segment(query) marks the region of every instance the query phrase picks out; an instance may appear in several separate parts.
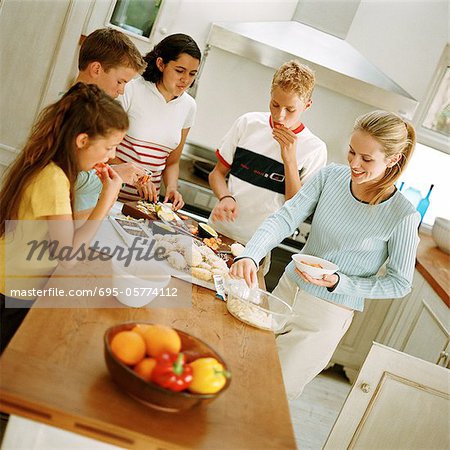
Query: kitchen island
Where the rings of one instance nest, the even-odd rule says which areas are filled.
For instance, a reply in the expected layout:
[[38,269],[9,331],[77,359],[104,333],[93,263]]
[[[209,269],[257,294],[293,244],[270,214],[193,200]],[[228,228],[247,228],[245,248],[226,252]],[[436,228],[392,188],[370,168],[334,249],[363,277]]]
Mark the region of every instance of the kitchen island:
[[[39,298],[1,358],[2,370],[0,393],[0,408],[3,412],[27,418],[123,447],[132,448],[284,448],[296,448],[295,441],[273,333],[263,331],[247,326],[228,314],[225,303],[215,297],[214,292],[199,286],[192,286],[192,307],[126,309],[113,297],[94,298],[80,297],[76,306],[73,299],[66,306],[63,299]],[[103,334],[109,326],[128,321],[161,323],[192,334],[210,345],[222,355],[233,373],[230,387],[211,404],[180,413],[167,413],[154,410],[134,400],[116,386],[110,377],[103,358]],[[88,270],[83,268],[78,287],[111,286],[111,279],[102,274],[108,262],[81,263],[95,265]],[[69,278],[59,275],[52,277],[49,286],[63,287],[78,277],[72,272]],[[175,286],[183,281],[171,279]],[[99,270],[95,264],[103,265]]]

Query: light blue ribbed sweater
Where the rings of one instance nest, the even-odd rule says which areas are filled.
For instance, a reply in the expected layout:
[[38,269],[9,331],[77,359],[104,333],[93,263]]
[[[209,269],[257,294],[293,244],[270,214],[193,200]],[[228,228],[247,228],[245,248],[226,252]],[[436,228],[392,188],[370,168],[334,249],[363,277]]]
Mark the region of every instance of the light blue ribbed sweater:
[[[349,166],[330,164],[308,180],[295,196],[291,199],[278,211],[266,219],[248,243],[241,257],[249,257],[258,262],[285,238],[292,235],[294,231],[310,214],[314,212],[310,235],[301,253],[317,256],[338,264],[339,283],[332,292],[323,287],[304,282],[295,272],[295,267],[292,261],[286,268],[286,273],[301,289],[321,298],[361,311],[364,307],[364,298],[401,298],[410,291],[418,242],[418,228],[420,216],[409,201],[398,191],[388,199],[377,205],[370,205],[356,199],[351,192],[350,183],[351,179]],[[376,276],[377,272],[387,260],[386,275]]]

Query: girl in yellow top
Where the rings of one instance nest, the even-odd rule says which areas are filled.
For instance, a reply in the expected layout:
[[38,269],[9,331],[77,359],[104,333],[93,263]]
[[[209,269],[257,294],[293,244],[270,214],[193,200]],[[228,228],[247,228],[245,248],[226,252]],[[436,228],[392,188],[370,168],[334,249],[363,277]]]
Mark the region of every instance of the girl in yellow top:
[[84,224],[76,230],[72,217],[74,185],[79,171],[88,171],[100,163],[105,163],[115,156],[115,148],[122,140],[128,127],[128,116],[120,105],[96,86],[77,83],[57,102],[44,109],[38,119],[24,148],[5,175],[0,196],[0,251],[1,351],[5,348],[27,313],[34,299],[26,296],[10,296],[21,288],[41,288],[45,279],[52,273],[57,264],[48,257],[30,261],[26,256],[25,244],[32,240],[58,241],[58,249],[67,246],[76,249],[89,244],[103,219],[118,196],[122,183],[121,178],[107,164],[102,164],[98,171],[103,187],[97,204]]

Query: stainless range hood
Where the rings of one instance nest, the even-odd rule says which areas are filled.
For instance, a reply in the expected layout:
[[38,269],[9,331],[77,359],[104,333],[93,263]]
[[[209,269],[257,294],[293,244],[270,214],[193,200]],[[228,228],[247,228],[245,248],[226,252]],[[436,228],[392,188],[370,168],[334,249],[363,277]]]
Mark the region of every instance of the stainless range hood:
[[275,69],[288,60],[295,58],[315,69],[317,84],[372,106],[398,113],[407,119],[411,119],[418,104],[416,100],[362,55],[346,41],[299,22],[280,22],[213,23],[207,44]]

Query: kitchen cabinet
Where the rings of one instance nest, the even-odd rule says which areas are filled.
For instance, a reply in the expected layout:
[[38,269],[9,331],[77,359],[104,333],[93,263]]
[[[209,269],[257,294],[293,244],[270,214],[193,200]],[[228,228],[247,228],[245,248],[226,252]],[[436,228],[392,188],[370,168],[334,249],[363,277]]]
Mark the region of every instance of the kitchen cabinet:
[[364,312],[356,312],[352,323],[349,329],[341,341],[334,354],[330,364],[339,364],[343,366],[345,372],[351,383],[354,382],[361,367],[371,347],[372,343],[377,337],[390,310],[395,307],[396,300],[389,299],[385,300],[370,300],[366,301]]
[[387,317],[392,325],[384,341],[386,345],[433,363],[448,367],[450,360],[449,352],[450,340],[450,310],[421,274],[416,269],[414,277],[413,290],[404,301],[402,306],[393,317]]
[[448,416],[450,396],[448,391],[450,372],[443,368],[423,360],[375,343],[371,349],[356,381],[336,421],[324,447],[325,450],[350,448],[355,449],[425,449],[436,449],[449,448],[450,442],[449,436]]

